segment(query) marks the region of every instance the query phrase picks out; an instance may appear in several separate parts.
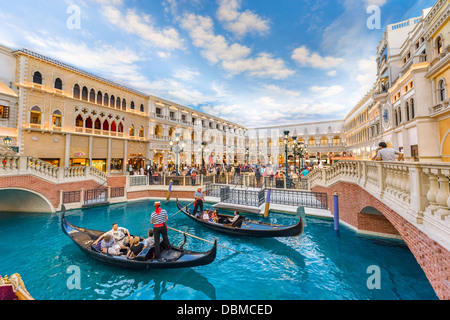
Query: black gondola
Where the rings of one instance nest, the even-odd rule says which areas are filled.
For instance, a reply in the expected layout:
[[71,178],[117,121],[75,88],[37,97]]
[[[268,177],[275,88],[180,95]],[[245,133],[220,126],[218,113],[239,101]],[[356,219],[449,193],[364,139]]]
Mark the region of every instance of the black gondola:
[[160,259],[153,259],[154,248],[148,248],[144,250],[135,259],[127,259],[125,255],[121,255],[117,256],[104,253],[95,249],[92,245],[95,240],[105,232],[101,231],[91,230],[78,227],[71,224],[65,219],[65,208],[63,208],[63,213],[61,221],[63,232],[70,237],[75,243],[86,255],[104,263],[112,266],[130,269],[164,269],[187,268],[198,266],[207,265],[211,263],[215,260],[217,249],[217,240],[215,240],[213,248],[209,251],[205,252],[195,252],[183,249],[184,243],[179,247],[173,247],[162,251]]
[[[183,207],[177,199],[177,203],[178,209],[182,211],[187,216],[196,222],[209,228],[227,234],[243,236],[267,238],[276,237],[293,237],[301,235],[303,232],[303,221],[302,217],[297,224],[292,226],[287,226],[272,224],[254,220],[251,220],[243,217],[241,221],[240,221],[234,226],[229,223],[218,223],[206,221],[191,214],[191,212],[187,206]],[[219,221],[232,218],[232,216],[219,214]]]

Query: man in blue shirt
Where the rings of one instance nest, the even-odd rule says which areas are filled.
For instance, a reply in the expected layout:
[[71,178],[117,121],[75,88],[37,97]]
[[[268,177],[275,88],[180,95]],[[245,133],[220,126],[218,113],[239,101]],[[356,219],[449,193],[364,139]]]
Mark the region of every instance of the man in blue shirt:
[[168,238],[167,229],[168,229],[166,224],[168,217],[167,211],[162,209],[160,202],[155,202],[155,211],[152,213],[150,223],[154,225],[154,231],[153,229],[154,234],[155,256],[156,260],[160,258],[161,249],[160,244],[160,234],[163,238],[163,245],[166,250],[170,248],[170,243]]

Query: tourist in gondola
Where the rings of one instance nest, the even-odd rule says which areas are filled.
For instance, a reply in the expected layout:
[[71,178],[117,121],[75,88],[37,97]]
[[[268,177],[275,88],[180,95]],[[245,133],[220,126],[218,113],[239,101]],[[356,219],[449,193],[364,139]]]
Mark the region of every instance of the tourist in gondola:
[[168,229],[166,223],[168,219],[168,215],[166,210],[162,209],[160,202],[155,202],[155,211],[152,213],[150,223],[154,225],[154,231],[155,253],[155,258],[158,259],[160,258],[161,249],[160,238],[160,234],[164,238],[162,243],[165,249],[170,249],[170,244],[167,232]]
[[212,214],[210,220],[209,218],[209,222],[212,222],[219,223],[219,220],[218,211],[219,210],[215,209]]
[[154,241],[154,233],[153,229],[150,229],[148,232],[148,238],[147,238],[143,241],[144,245],[144,248],[142,249],[146,249],[148,247],[153,247],[155,242]]
[[200,208],[200,212],[199,215],[201,215],[203,211],[203,205],[204,197],[201,186],[194,194],[195,203],[194,208],[193,215],[195,216],[198,209],[199,208]]
[[119,255],[120,253],[120,247],[119,245],[115,243],[114,238],[109,234],[107,234],[99,243],[101,251],[105,253],[115,255]]
[[202,219],[205,221],[209,221],[210,217],[208,211],[206,210],[203,211]]
[[133,240],[129,250],[128,251],[126,257],[129,259],[135,258],[143,249],[144,247],[144,243],[140,241],[140,239],[139,237],[135,237]]
[[130,244],[131,237],[129,232],[128,229],[122,227],[118,227],[118,223],[114,223],[111,230],[105,233],[98,238],[93,244],[93,245],[97,245],[97,243],[101,240],[108,234],[112,236],[115,242],[115,244],[119,245],[121,249],[128,249],[128,245]]

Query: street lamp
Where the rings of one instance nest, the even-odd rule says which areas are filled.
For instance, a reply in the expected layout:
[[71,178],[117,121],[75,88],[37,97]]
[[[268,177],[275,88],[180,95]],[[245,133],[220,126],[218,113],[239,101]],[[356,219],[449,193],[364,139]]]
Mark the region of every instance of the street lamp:
[[246,160],[248,166],[249,164],[249,149],[247,146],[246,151]]
[[175,153],[176,157],[176,176],[179,176],[178,167],[178,158],[180,153],[183,152],[185,145],[186,144],[182,143],[181,147],[179,146],[180,142],[180,138],[181,134],[176,132],[175,137],[176,135],[175,142],[176,143],[175,147],[173,147],[174,143],[172,140],[169,142],[171,147],[171,151]]
[[293,141],[293,147],[294,163],[294,172],[295,174],[297,170],[296,163],[296,157],[298,149],[297,148],[298,146],[297,141],[297,137],[295,136],[292,137]]
[[4,145],[9,149],[11,145],[12,141],[12,139],[7,136],[7,137],[3,139]]
[[[201,175],[203,175],[204,169],[204,152],[207,146],[207,143],[206,142],[202,142],[201,145],[202,146],[198,149],[199,153],[201,150],[201,156],[202,154],[201,160],[202,158],[202,164]],[[206,151],[208,151],[207,149]]]
[[286,164],[285,181],[285,185],[288,190],[290,186],[289,187],[288,172],[288,149],[289,133],[291,132],[287,131],[284,131],[284,139],[283,139],[285,147],[285,160]]
[[299,163],[299,174],[300,174],[303,167],[303,159],[304,159],[306,155],[307,149],[306,145],[302,142],[299,145],[298,153],[300,160],[301,158],[301,163]]

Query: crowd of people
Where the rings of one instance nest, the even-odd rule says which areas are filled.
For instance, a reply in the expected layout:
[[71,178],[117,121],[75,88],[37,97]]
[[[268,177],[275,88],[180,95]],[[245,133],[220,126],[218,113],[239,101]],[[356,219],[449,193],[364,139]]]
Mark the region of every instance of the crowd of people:
[[[284,178],[286,174],[286,170],[285,166],[279,165],[227,165],[221,164],[211,165],[202,166],[194,165],[189,166],[185,165],[181,165],[178,169],[178,176],[188,176],[194,179],[200,175],[214,175],[218,176],[225,175],[239,175],[244,174],[259,177],[263,177]],[[157,178],[162,175],[171,176],[176,176],[177,174],[176,167],[170,165],[159,172],[153,166],[149,165],[144,167],[134,168],[130,165],[128,170],[130,175],[144,175]],[[316,167],[323,167],[322,161],[317,165],[306,165],[298,171],[294,166],[289,166],[288,171],[288,177],[292,179],[305,177]]]

